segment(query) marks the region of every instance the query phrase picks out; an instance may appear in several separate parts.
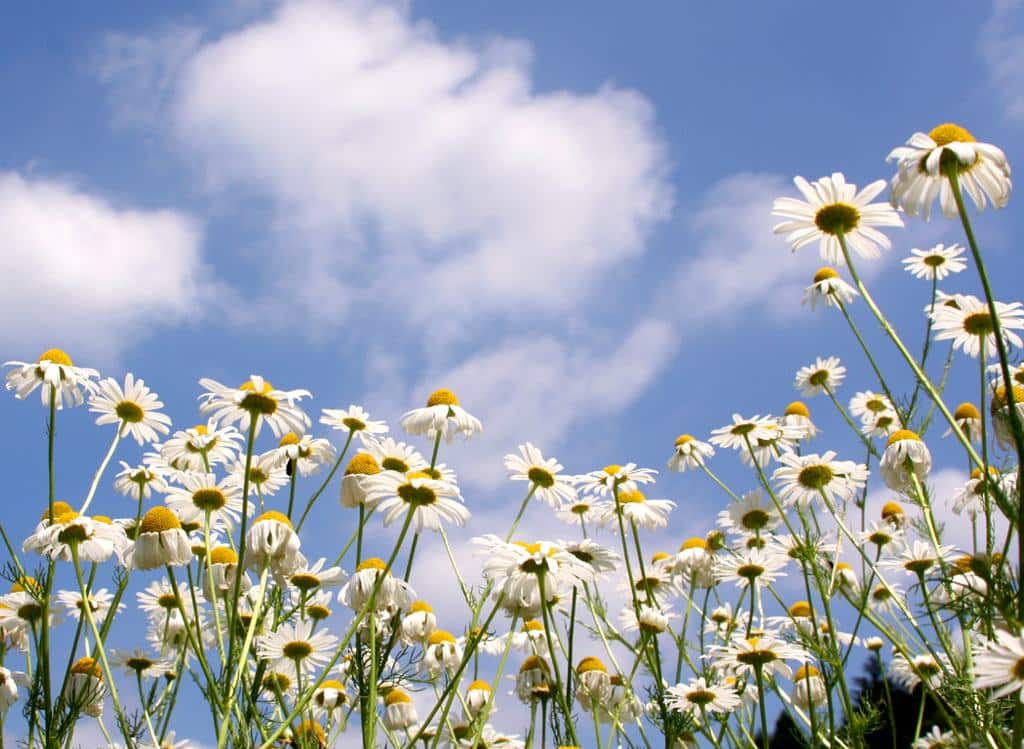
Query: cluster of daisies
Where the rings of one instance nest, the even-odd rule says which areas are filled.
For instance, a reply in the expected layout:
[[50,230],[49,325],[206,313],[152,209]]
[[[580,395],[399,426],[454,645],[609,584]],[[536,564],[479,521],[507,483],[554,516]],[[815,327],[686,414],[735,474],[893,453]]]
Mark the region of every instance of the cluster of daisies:
[[[160,400],[140,378],[106,379],[54,348],[32,362],[9,362],[6,383],[19,399],[38,392],[48,412],[51,462],[58,412],[86,404],[100,427],[113,427],[110,447],[81,502],[50,495],[33,530],[11,554],[11,589],[0,597],[0,716],[23,700],[29,746],[66,744],[80,719],[95,719],[110,746],[186,749],[171,729],[180,689],[196,686],[208,704],[219,749],[228,745],[320,749],[359,740],[363,746],[523,747],[545,745],[549,731],[562,747],[637,745],[699,746],[747,746],[769,735],[766,704],[787,710],[815,744],[846,736],[856,707],[848,671],[871,659],[892,682],[941,706],[942,722],[919,726],[914,747],[1007,743],[1007,704],[1024,701],[1024,617],[1016,615],[1019,578],[1012,552],[1020,505],[1020,426],[1024,411],[1024,366],[1009,367],[1006,353],[1021,348],[1022,305],[939,290],[938,284],[967,269],[966,248],[951,243],[913,251],[903,264],[914,277],[932,282],[926,317],[928,345],[948,341],[946,370],[958,352],[979,361],[981,401],[947,409],[927,372],[928,346],[913,360],[856,273],[856,258],[874,259],[892,246],[883,230],[903,226],[904,216],[928,216],[936,199],[947,217],[961,215],[965,193],[977,207],[1007,205],[1011,187],[1005,155],[954,125],[942,125],[894,150],[890,202],[873,202],[888,186],[880,180],[859,191],[839,173],[816,180],[794,179],[801,197],[779,197],[773,209],[793,250],[816,243],[826,266],[816,272],[803,301],[842,311],[877,378],[872,387],[840,400],[848,369],[833,355],[798,369],[792,384],[801,395],[778,415],[739,415],[704,438],[680,434],[667,461],[670,471],[704,478],[730,498],[713,527],[685,531],[674,501],[653,496],[658,471],[627,462],[573,475],[529,442],[504,459],[509,478],[525,490],[518,513],[504,532],[469,537],[477,569],[460,569],[448,533],[471,520],[456,472],[439,458],[442,443],[479,434],[483,427],[450,390],[440,389],[400,420],[405,436],[426,438],[430,456],[358,407],[322,410],[318,423],[337,438],[314,437],[306,389],[282,390],[256,374],[237,387],[202,378],[198,425],[174,431]],[[898,395],[872,357],[854,318],[865,306],[905,356],[916,378],[911,396]],[[928,427],[939,419],[967,456],[973,473],[947,496],[937,495]],[[414,558],[431,544],[446,554],[463,612],[417,595]],[[332,558],[307,556],[301,533],[323,496],[351,511]],[[822,434],[806,402],[813,397],[838,414],[861,461],[814,449]],[[122,462],[111,483],[127,511],[98,514],[107,467],[128,435],[143,451],[136,463]],[[107,647],[115,621],[133,602],[142,613],[129,649]],[[536,506],[564,528],[544,540],[518,534],[525,512]],[[736,490],[713,468],[729,450],[737,452],[749,485]],[[375,522],[400,528],[390,553],[365,551]],[[522,729],[506,734],[491,721],[506,693],[523,705],[506,713]],[[950,544],[937,514],[947,510],[971,525]],[[54,656],[54,629],[66,621],[70,652]],[[271,449],[255,449],[265,429],[274,435]],[[108,588],[94,583],[105,569],[115,570]],[[23,654],[25,670],[7,668]]]

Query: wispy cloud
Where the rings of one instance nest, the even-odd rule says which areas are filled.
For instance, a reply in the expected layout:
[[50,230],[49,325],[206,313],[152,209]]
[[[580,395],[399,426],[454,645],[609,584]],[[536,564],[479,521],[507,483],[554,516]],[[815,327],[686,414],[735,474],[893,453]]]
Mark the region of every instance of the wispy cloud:
[[1024,3],[1019,0],[995,0],[992,15],[983,28],[978,43],[980,53],[988,65],[991,85],[1003,105],[1003,115],[1012,122],[1019,123],[1024,122]]

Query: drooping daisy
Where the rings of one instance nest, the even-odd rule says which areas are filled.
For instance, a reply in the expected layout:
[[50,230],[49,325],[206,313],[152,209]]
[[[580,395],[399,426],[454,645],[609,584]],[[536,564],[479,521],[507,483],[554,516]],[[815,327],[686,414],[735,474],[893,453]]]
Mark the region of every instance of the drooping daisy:
[[183,529],[181,522],[175,513],[166,507],[157,506],[149,510],[143,517],[132,545],[124,554],[126,566],[144,570],[167,566],[181,566],[189,563],[194,556],[188,536]]
[[234,459],[243,437],[232,425],[218,427],[216,421],[212,419],[205,425],[200,424],[185,430],[178,431],[160,447],[160,454],[168,464],[178,471],[206,471],[214,465],[228,463]]
[[818,429],[811,419],[810,413],[808,407],[802,401],[795,401],[788,404],[780,421],[782,425],[802,432],[801,441],[807,441],[813,439],[818,433]]
[[953,671],[949,658],[943,653],[938,653],[937,657],[929,653],[914,656],[909,660],[901,653],[896,653],[893,657],[889,670],[893,680],[911,692],[923,681],[930,689],[934,690],[941,686],[947,675],[951,675]]
[[17,701],[19,694],[19,686],[29,688],[31,685],[31,681],[24,672],[13,672],[6,668],[0,666],[0,717],[4,716],[11,706]]
[[300,436],[293,432],[288,432],[280,439],[278,448],[272,452],[280,466],[284,467],[289,478],[297,467],[300,476],[304,477],[314,474],[324,465],[329,465],[334,463],[336,456],[335,449],[328,440],[321,438],[314,438],[308,435]]
[[[957,295],[958,307],[943,305],[935,309],[933,326],[936,340],[953,340],[953,347],[974,358],[978,358],[983,345],[986,358],[995,357],[998,353],[994,323],[987,303],[971,295]],[[1012,330],[1024,328],[1024,310],[1019,302],[1008,304],[995,301],[996,311],[1005,345],[1020,348],[1023,340]]]
[[314,692],[313,701],[314,709],[319,713],[327,713],[346,708],[349,704],[351,699],[343,683],[335,679],[326,679]]
[[619,616],[619,622],[625,630],[633,632],[641,631],[653,635],[657,635],[667,631],[670,625],[671,620],[680,618],[677,613],[672,612],[670,608],[656,602],[652,604],[646,603],[639,603],[636,610],[629,603],[621,609]]
[[628,523],[635,523],[639,528],[650,529],[665,527],[668,522],[668,516],[676,505],[674,501],[663,499],[647,499],[644,493],[638,489],[630,490],[620,489],[617,494],[617,503],[615,498],[602,501],[599,513],[600,522],[606,526],[610,525],[618,529],[617,518],[620,512]]
[[911,490],[914,485],[913,476],[919,482],[923,482],[931,468],[932,461],[930,451],[917,434],[909,430],[901,429],[891,435],[879,465],[879,469],[887,486],[892,490],[905,492]]
[[518,447],[520,455],[510,454],[505,456],[504,463],[506,470],[510,471],[510,481],[530,481],[534,497],[546,502],[552,509],[558,509],[567,504],[571,504],[577,498],[577,491],[570,477],[559,475],[564,467],[554,458],[545,459],[539,449],[528,442]]
[[1019,420],[1024,421],[1024,387],[1015,384],[1009,391],[1004,385],[999,384],[993,387],[990,404],[990,413],[992,417],[992,424],[998,444],[1004,448],[1010,448],[1015,444],[1010,416],[1010,398],[1012,397],[1014,409]]
[[251,375],[249,379],[237,388],[229,387],[209,378],[202,378],[198,383],[208,391],[200,396],[200,412],[211,416],[220,425],[232,425],[238,422],[240,431],[249,431],[251,420],[256,419],[256,434],[259,430],[265,421],[278,439],[288,432],[305,433],[311,424],[309,417],[298,407],[297,402],[311,395],[309,391],[302,389],[284,391],[275,389],[270,382],[257,375]]
[[305,566],[307,561],[300,551],[301,543],[293,528],[291,521],[282,513],[271,510],[262,514],[255,519],[247,534],[245,562],[247,567],[260,574],[266,565],[275,575],[283,580]]
[[104,379],[95,385],[89,400],[89,411],[100,414],[96,421],[97,425],[118,424],[123,434],[131,435],[139,445],[159,441],[158,433],[166,435],[170,430],[171,418],[165,414],[158,412],[164,405],[142,379],[135,380],[133,373],[127,373],[123,387],[113,378]]
[[483,573],[495,586],[495,595],[502,594],[510,605],[521,604],[525,607],[538,606],[540,602],[538,575],[544,574],[546,598],[550,601],[561,583],[570,584],[591,579],[593,572],[591,567],[558,545],[544,541],[532,543],[518,542],[508,543],[493,535],[471,539],[486,557],[483,563]]
[[793,676],[793,687],[791,695],[794,704],[802,710],[806,710],[824,708],[827,695],[827,689],[824,679],[818,669],[811,665],[805,665],[798,668]]
[[995,699],[1019,691],[1018,699],[1024,704],[1024,676],[1024,632],[1013,633],[997,628],[995,638],[974,646],[974,689],[995,689],[991,697]]
[[437,627],[437,621],[436,616],[432,608],[426,601],[418,601],[413,602],[408,612],[403,618],[400,624],[402,641],[413,644],[424,642]]
[[298,621],[294,623],[283,622],[275,631],[257,638],[257,654],[260,659],[271,661],[270,669],[287,673],[291,670],[308,674],[316,671],[329,661],[338,638],[323,630],[313,632],[314,622]]
[[[972,403],[968,402],[964,402],[959,405],[954,413],[954,420],[966,437],[972,442],[979,443],[982,438],[981,419],[980,414],[976,406]],[[952,427],[943,433],[943,437],[947,437],[953,433]]]
[[388,429],[386,422],[371,420],[368,412],[358,405],[350,405],[348,409],[322,409],[322,415],[319,422],[338,430],[348,432],[352,435],[358,436],[361,442],[365,445],[375,440],[375,435],[382,435],[387,433]]
[[[232,593],[237,575],[238,555],[231,547],[223,545],[219,545],[210,549],[209,558],[209,574],[204,580],[206,593],[212,600],[222,600]],[[239,579],[239,589],[242,594],[247,593],[253,584],[247,574],[243,573]]]
[[972,470],[970,479],[961,487],[956,490],[950,500],[953,512],[958,515],[966,512],[972,519],[984,511],[986,503],[991,503],[995,493],[993,488],[998,487],[1006,494],[1010,493],[1014,475],[1003,476],[994,466],[989,466],[989,481],[984,480],[980,469],[976,468]]
[[645,468],[638,468],[635,463],[621,464],[610,464],[601,469],[587,473],[577,477],[577,484],[583,491],[588,492],[604,497],[612,496],[616,488],[620,491],[636,490],[639,484],[654,483],[657,471]]
[[843,174],[837,172],[811,183],[799,176],[794,178],[794,183],[805,198],[805,202],[788,196],[774,200],[772,214],[787,219],[773,228],[775,234],[784,233],[794,252],[817,240],[821,258],[832,265],[844,265],[845,261],[838,237],[842,235],[850,248],[866,259],[878,258],[881,248],[890,249],[890,240],[874,227],[903,227],[903,222],[897,213],[888,203],[870,203],[887,186],[883,180],[876,181],[857,193],[855,185],[846,183]]
[[815,501],[822,501],[822,494],[832,506],[839,504],[837,500],[850,501],[866,483],[869,473],[866,467],[853,461],[835,461],[836,452],[828,451],[822,455],[812,454],[799,456],[794,453],[786,453],[778,458],[782,466],[774,471],[771,479],[779,484],[778,496],[785,505],[804,507]]
[[482,425],[478,419],[462,408],[455,393],[448,389],[442,388],[430,394],[425,407],[411,410],[403,415],[401,423],[406,432],[413,435],[426,435],[433,439],[439,432],[449,443],[458,432],[464,434],[467,439],[474,434],[482,431]]
[[949,122],[933,128],[929,133],[915,132],[904,146],[895,148],[886,159],[896,161],[898,170],[891,182],[891,201],[913,216],[920,214],[929,219],[933,201],[938,197],[944,216],[954,218],[958,213],[948,176],[950,172],[955,172],[961,188],[972,198],[980,211],[989,200],[998,209],[1007,205],[1011,188],[1010,169],[1004,153],[996,146],[977,142],[972,134],[962,127]]
[[704,677],[699,677],[685,684],[681,683],[667,689],[666,705],[673,710],[690,713],[693,718],[699,722],[702,713],[715,713],[724,714],[736,710],[742,702],[734,687],[724,683],[708,683]]
[[415,706],[410,696],[403,689],[395,688],[389,691],[384,700],[385,706],[382,721],[389,730],[394,732],[407,730],[415,726],[418,721],[418,717]]
[[366,502],[382,513],[385,527],[408,514],[412,514],[411,528],[418,534],[425,529],[439,531],[443,522],[463,526],[469,519],[470,513],[461,502],[457,488],[442,481],[437,481],[420,472],[404,476],[391,471],[385,471],[372,477],[365,482]]
[[436,630],[430,634],[424,647],[424,653],[422,663],[423,668],[430,680],[436,680],[442,673],[446,673],[450,676],[460,665],[462,658],[462,652],[455,637],[449,632],[442,630]]
[[102,713],[106,689],[103,672],[98,661],[90,657],[82,657],[71,666],[66,680],[62,697],[72,707],[91,717],[99,717]]
[[70,357],[61,349],[50,349],[43,353],[36,362],[7,361],[4,366],[16,367],[6,374],[6,390],[14,390],[16,398],[23,399],[37,389],[45,385],[41,391],[41,400],[44,406],[49,406],[52,392],[56,409],[62,409],[66,401],[69,406],[81,405],[84,401],[83,392],[91,392],[95,385],[91,380],[99,377],[98,371],[90,368],[75,367]]
[[724,529],[736,531],[745,534],[769,533],[782,523],[782,519],[773,503],[765,498],[764,493],[758,488],[744,494],[739,501],[732,501],[727,509],[720,512],[718,516],[718,525]]
[[945,279],[949,274],[960,272],[966,268],[966,262],[959,257],[966,251],[959,244],[953,244],[948,247],[940,243],[927,250],[911,249],[911,256],[906,258],[902,261],[908,271],[917,278],[939,281]]
[[78,556],[83,562],[99,563],[107,561],[115,552],[119,552],[125,548],[127,540],[123,529],[106,519],[98,521],[73,511],[68,511],[55,518],[53,523],[47,526],[43,538],[39,540],[41,553],[53,559],[68,561],[73,559],[73,548],[77,549]]
[[407,582],[393,576],[389,570],[385,574],[386,564],[382,559],[373,557],[362,561],[357,567],[355,572],[339,593],[338,600],[358,613],[374,595],[373,610],[384,611],[391,615],[398,611],[408,609],[416,598],[415,592]]
[[240,487],[234,482],[230,476],[220,480],[212,473],[183,473],[179,476],[182,486],[171,486],[165,498],[166,504],[173,509],[181,520],[188,523],[203,523],[206,513],[210,514],[210,529],[232,528],[240,518],[243,505]]
[[676,438],[674,445],[674,453],[668,462],[668,468],[673,471],[684,472],[688,469],[695,469],[704,465],[706,459],[713,457],[715,450],[710,444],[700,441],[688,434],[683,434]]
[[720,581],[732,581],[741,589],[755,583],[760,587],[773,583],[778,577],[787,576],[782,570],[789,562],[788,558],[769,549],[753,548],[741,550],[734,555],[721,555],[716,558],[715,575]]
[[811,397],[827,390],[834,393],[841,384],[845,378],[846,368],[840,365],[840,361],[836,356],[825,359],[818,357],[814,363],[800,368],[795,376],[794,387],[800,390],[804,396]]
[[588,712],[592,710],[594,705],[605,702],[610,694],[611,682],[606,666],[599,658],[589,656],[582,659],[576,667],[577,681],[576,698],[582,709]]
[[802,303],[810,306],[813,311],[820,300],[827,306],[849,305],[859,293],[849,284],[843,280],[835,269],[826,266],[819,269],[813,277],[811,286],[806,287]]

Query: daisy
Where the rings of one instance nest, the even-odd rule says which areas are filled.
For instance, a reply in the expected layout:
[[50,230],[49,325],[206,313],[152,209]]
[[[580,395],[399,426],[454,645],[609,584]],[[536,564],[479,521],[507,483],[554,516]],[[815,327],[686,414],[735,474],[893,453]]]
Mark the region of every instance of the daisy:
[[774,234],[787,233],[786,239],[795,251],[818,240],[821,259],[834,265],[842,265],[846,262],[838,239],[843,236],[850,248],[866,259],[878,258],[881,247],[887,249],[891,246],[888,238],[874,227],[903,227],[903,221],[889,204],[869,202],[887,186],[882,180],[872,183],[858,193],[854,185],[846,183],[843,175],[838,172],[811,183],[798,176],[793,181],[807,202],[785,196],[773,202],[773,215],[789,219],[773,227]]
[[792,677],[793,685],[791,696],[794,704],[802,710],[816,709],[824,707],[827,694],[827,688],[824,680],[817,668],[811,665],[805,665],[798,668]]
[[215,475],[211,473],[182,473],[179,478],[183,486],[173,486],[169,488],[164,502],[186,523],[202,523],[207,513],[210,514],[210,528],[231,528],[240,518],[243,506],[240,488],[230,475],[218,482]]
[[941,686],[947,674],[952,673],[952,666],[948,657],[940,652],[937,657],[929,653],[913,656],[909,662],[902,653],[896,653],[893,657],[889,670],[892,677],[895,682],[911,692],[924,681],[930,690],[935,690]]
[[475,433],[483,432],[481,422],[462,408],[457,397],[451,390],[443,388],[430,393],[425,407],[411,410],[404,414],[401,421],[403,429],[411,435],[426,435],[432,439],[440,433],[449,443],[457,433],[463,433],[467,439]]
[[563,466],[554,458],[545,459],[539,449],[528,442],[518,447],[520,455],[510,454],[505,456],[504,463],[506,470],[510,471],[510,481],[529,481],[534,497],[544,501],[553,509],[558,509],[566,504],[570,504],[576,499],[577,491],[570,477],[560,476]]
[[782,570],[790,560],[786,557],[768,549],[753,548],[742,550],[734,555],[720,556],[716,559],[715,576],[720,581],[733,581],[740,589],[755,583],[761,586],[772,584],[778,577],[787,576]]
[[633,632],[640,631],[653,635],[658,635],[668,630],[672,619],[678,619],[679,615],[673,612],[667,607],[663,607],[659,604],[640,603],[637,607],[639,613],[630,605],[625,605],[620,612],[619,621],[625,630]]
[[676,438],[674,445],[674,453],[668,462],[668,468],[673,471],[684,472],[688,469],[696,469],[704,465],[706,459],[713,457],[715,451],[711,445],[700,441],[688,434],[683,434]]
[[394,688],[387,692],[384,702],[385,706],[382,720],[385,726],[391,731],[405,731],[415,726],[419,719],[414,705],[411,698],[403,689]]
[[585,491],[604,497],[612,496],[617,488],[621,491],[636,490],[638,484],[654,483],[657,472],[652,469],[640,468],[634,463],[628,463],[624,465],[616,464],[610,464],[601,469],[577,477],[577,484]]
[[[136,597],[139,607],[152,622],[162,625],[169,616],[177,616],[180,622],[181,612],[179,608],[179,601],[189,622],[194,622],[202,616],[202,607],[205,603],[205,597],[197,590],[191,590],[186,583],[178,583],[177,590],[164,578],[150,583],[144,590],[136,593]],[[193,603],[193,593],[195,598]]]
[[888,411],[877,414],[868,414],[862,418],[861,428],[861,432],[864,436],[874,438],[887,438],[900,429],[901,425],[899,415],[894,411]]
[[841,278],[836,270],[827,266],[819,269],[813,277],[811,286],[806,287],[802,303],[810,306],[813,311],[819,301],[824,301],[826,306],[849,305],[859,293],[850,285]]
[[650,529],[666,527],[668,523],[668,516],[675,507],[675,503],[669,500],[661,499],[648,499],[639,489],[629,490],[620,489],[614,499],[603,501],[598,514],[600,521],[603,525],[615,524],[620,512],[625,519],[641,528]]
[[[986,358],[992,358],[998,354],[994,323],[987,303],[971,295],[958,295],[958,307],[943,305],[935,310],[933,326],[936,332],[935,340],[953,340],[953,347],[974,358],[978,358],[983,346]],[[995,307],[1004,342],[1006,346],[1022,347],[1022,339],[1011,330],[1024,328],[1024,310],[1019,302],[1008,304],[996,301]]]
[[492,691],[489,683],[483,680],[475,680],[468,685],[463,702],[466,712],[467,719],[471,720],[482,714],[485,709],[493,702]]
[[742,702],[735,688],[724,683],[708,683],[705,678],[701,677],[692,680],[685,685],[681,683],[667,689],[666,703],[668,707],[680,712],[688,712],[698,721],[702,713],[715,713],[724,714],[736,710]]
[[598,521],[598,515],[601,510],[601,503],[589,501],[583,497],[573,503],[557,511],[556,515],[558,519],[570,525],[582,525]]
[[457,488],[444,482],[431,479],[421,472],[403,476],[391,471],[386,471],[369,478],[364,485],[367,505],[377,508],[382,514],[385,527],[408,513],[412,514],[411,526],[415,533],[420,533],[425,529],[437,531],[441,529],[442,521],[463,527],[471,515],[460,501]]
[[415,592],[407,582],[393,576],[388,570],[385,574],[386,563],[379,558],[374,557],[362,561],[357,567],[355,572],[339,593],[338,600],[357,612],[364,607],[376,590],[374,601],[374,609],[387,611],[390,616],[398,611],[408,609],[416,598]]
[[271,661],[270,669],[287,673],[292,669],[307,674],[314,672],[325,665],[330,659],[338,638],[322,630],[317,632],[313,632],[314,622],[299,621],[293,624],[287,622],[280,625],[275,631],[257,638],[257,655],[262,660]]
[[102,714],[106,688],[104,680],[104,675],[99,663],[91,657],[83,657],[76,661],[69,670],[62,696],[63,700],[75,709],[79,710],[90,717],[98,717]]
[[435,680],[443,673],[447,673],[450,677],[462,662],[462,652],[455,637],[449,632],[442,630],[436,630],[430,634],[424,647],[423,659],[421,664],[424,671],[431,680]]
[[871,391],[863,391],[855,394],[851,399],[849,405],[850,413],[863,421],[868,418],[872,418],[885,413],[895,414],[895,408],[891,401],[884,395],[875,393]]
[[[250,491],[263,496],[272,496],[280,489],[288,484],[289,480],[285,467],[286,463],[281,462],[276,450],[251,457],[248,477]],[[224,483],[235,487],[240,493],[244,486],[245,470],[245,464],[243,460],[239,460],[228,468],[229,475]]]
[[31,680],[22,672],[13,672],[6,668],[0,666],[0,717],[4,716],[11,706],[16,702],[19,695],[19,686],[28,688],[31,687]]
[[834,392],[841,384],[845,378],[846,368],[840,365],[840,361],[836,356],[825,359],[818,357],[814,364],[802,367],[795,376],[794,387],[800,390],[804,396],[811,397],[826,391]]
[[975,646],[973,650],[974,670],[975,677],[973,685],[975,689],[987,689],[996,688],[991,697],[995,699],[1017,691],[1019,700],[1024,703],[1024,691],[1020,691],[1024,686],[1024,632],[1013,634],[1004,630],[995,630],[996,638]]
[[[981,419],[980,414],[976,406],[972,403],[968,402],[964,402],[959,405],[954,413],[954,420],[966,437],[972,442],[979,443],[982,438]],[[952,427],[944,433],[942,437],[947,437],[953,433]]]
[[287,474],[290,478],[296,466],[300,475],[304,477],[314,474],[324,465],[334,464],[336,457],[335,449],[328,440],[321,438],[314,438],[308,435],[300,436],[293,432],[288,432],[280,439],[278,448],[272,453],[279,465],[285,466]]
[[205,471],[214,465],[228,463],[233,460],[243,437],[233,426],[218,427],[215,420],[210,419],[206,425],[201,424],[185,430],[178,431],[160,447],[160,455],[170,466],[180,471]]
[[314,708],[319,712],[329,713],[335,710],[347,707],[351,699],[343,683],[335,679],[327,679],[321,683],[314,692],[313,700]]
[[325,568],[326,558],[319,558],[313,565],[306,563],[302,565],[289,576],[288,582],[302,593],[308,593],[315,590],[331,590],[339,588],[343,585],[347,577],[346,573],[339,567],[335,566]]
[[49,406],[52,393],[56,410],[62,409],[66,400],[69,406],[80,405],[84,402],[83,391],[91,392],[95,385],[91,380],[100,376],[97,370],[73,366],[71,358],[61,349],[50,349],[43,353],[36,362],[7,361],[4,365],[16,367],[6,374],[6,390],[14,390],[16,398],[23,399],[41,386],[45,385],[41,391],[41,400],[44,406]]
[[737,636],[727,645],[711,646],[710,652],[715,668],[733,676],[753,681],[755,668],[761,668],[766,678],[780,676],[791,679],[792,669],[786,664],[786,660],[807,660],[807,655],[803,649],[795,645],[780,640],[769,634],[747,638]]
[[960,257],[966,249],[957,244],[951,245],[947,248],[944,244],[940,243],[928,250],[911,249],[912,255],[902,261],[908,271],[917,278],[938,281],[945,279],[949,274],[960,272],[966,268],[966,263]]
[[798,442],[802,434],[802,430],[782,425],[774,417],[756,415],[748,420],[737,414],[732,414],[733,424],[712,431],[711,443],[724,448],[733,448],[740,451],[741,460],[748,465],[765,465],[780,454],[791,450]]
[[900,610],[896,600],[905,596],[901,585],[890,583],[880,583],[871,588],[867,601],[870,608],[878,612],[891,614]]
[[94,388],[89,400],[89,411],[100,414],[96,421],[97,425],[118,424],[122,434],[131,435],[139,445],[156,442],[159,438],[158,434],[169,434],[170,417],[158,411],[164,406],[156,394],[151,391],[140,378],[137,382],[132,373],[127,373],[123,388],[114,378],[108,378],[99,382]]
[[571,541],[560,540],[555,543],[583,563],[590,567],[595,578],[603,573],[614,571],[621,558],[617,553],[603,547],[592,540],[584,538],[579,540]]
[[989,200],[997,208],[1006,207],[1011,189],[1010,169],[1004,153],[996,146],[977,142],[972,134],[964,128],[950,122],[934,127],[929,133],[917,132],[903,146],[895,148],[887,157],[887,161],[896,161],[898,170],[891,182],[891,201],[913,216],[920,214],[929,220],[932,204],[937,196],[944,215],[948,218],[956,217],[958,211],[948,177],[950,173],[956,173],[960,185],[981,211]]
[[[1000,383],[993,388],[990,404],[991,422],[995,432],[997,441],[1002,448],[1010,448],[1015,444],[1010,419],[1010,406],[1007,388]],[[1015,384],[1009,393],[1012,397],[1014,408],[1020,420],[1024,421],[1024,387]]]
[[932,461],[930,452],[925,444],[916,433],[909,430],[901,429],[890,436],[884,453],[880,462],[879,469],[887,486],[894,491],[910,491],[914,485],[913,476],[919,482],[923,482],[931,468]]
[[811,419],[809,410],[803,402],[799,401],[795,401],[788,404],[780,421],[782,425],[802,432],[801,441],[806,441],[814,438],[818,434],[818,430]]
[[591,567],[558,545],[543,541],[532,543],[516,542],[508,543],[493,535],[471,539],[486,556],[482,571],[489,581],[494,583],[496,596],[503,594],[508,605],[528,607],[539,606],[540,601],[538,577],[544,573],[546,598],[550,601],[562,583],[569,585],[591,579],[593,572]]
[[902,541],[903,537],[903,532],[901,528],[895,528],[890,522],[873,520],[863,532],[859,532],[857,536],[859,542],[863,544],[869,543],[875,545],[878,551],[889,545]]
[[271,510],[262,514],[255,519],[247,534],[245,562],[247,567],[259,573],[265,567],[269,567],[276,577],[286,578],[304,567],[307,563],[300,551],[300,540],[287,516],[280,512]]
[[946,566],[952,564],[954,557],[952,546],[939,545],[937,548],[930,543],[915,539],[912,544],[906,545],[901,551],[898,557],[880,562],[879,567],[885,569],[901,570],[922,578],[938,565]]
[[289,431],[304,433],[310,427],[310,419],[295,403],[311,395],[308,390],[300,389],[285,391],[274,389],[270,382],[257,375],[251,375],[249,379],[237,388],[231,388],[209,378],[202,378],[198,383],[208,391],[200,396],[200,413],[208,414],[220,425],[232,425],[238,422],[240,431],[249,431],[251,422],[255,419],[255,436],[259,433],[262,423],[266,422],[275,436],[279,438]]
[[123,529],[111,522],[98,522],[91,518],[72,511],[68,511],[55,518],[54,522],[48,525],[39,541],[41,553],[55,560],[71,561],[74,555],[72,549],[76,549],[79,559],[86,562],[99,563],[107,561],[115,552],[125,548],[127,540]]
[[114,485],[115,491],[134,500],[146,499],[150,497],[153,490],[162,493],[167,490],[167,484],[163,475],[158,471],[146,466],[131,466],[123,461],[119,461],[123,469],[115,476]]
[[402,638],[404,642],[411,644],[424,642],[437,627],[437,619],[432,607],[425,601],[417,600],[410,606],[409,611],[403,618],[400,624]]
[[827,505],[835,506],[838,502],[852,500],[865,485],[869,474],[865,466],[852,461],[835,461],[836,452],[828,451],[822,455],[812,454],[801,456],[791,453],[785,453],[778,458],[782,466],[774,471],[771,479],[779,484],[778,498],[786,505],[804,507],[815,501],[826,500]]
[[610,695],[611,681],[605,665],[599,658],[589,656],[582,659],[576,667],[577,681],[576,698],[583,710],[590,712],[595,704],[604,703]]
[[386,470],[404,474],[412,472],[427,470],[429,465],[423,457],[414,447],[403,442],[398,442],[389,436],[381,440],[368,441],[364,447],[359,450],[361,454],[365,453],[374,459],[378,466],[378,470]]
[[348,409],[322,409],[320,423],[341,431],[347,431],[350,436],[357,435],[364,446],[375,440],[374,435],[386,434],[389,429],[385,421],[374,421],[369,418],[369,413],[359,406],[351,404]]
[[962,745],[954,731],[942,731],[939,726],[934,725],[928,733],[924,734],[915,740],[911,749],[952,749]]
[[743,495],[739,501],[734,501],[718,515],[718,525],[725,529],[747,534],[770,533],[782,523],[782,519],[773,503],[766,500],[763,491],[756,489]]
[[[233,590],[237,575],[238,555],[230,546],[219,545],[210,549],[209,560],[209,574],[204,580],[206,593],[211,599],[218,600],[226,598]],[[247,574],[243,573],[239,579],[239,589],[242,594],[246,593],[252,588],[252,583]]]
[[[104,588],[89,592],[89,605],[94,618],[102,621],[106,616],[115,597]],[[81,593],[77,591],[58,591],[57,600],[66,610],[68,615],[75,619],[80,619],[84,608],[84,601]],[[118,604],[119,613],[126,607],[122,604]]]
[[173,666],[170,662],[151,656],[144,651],[137,648],[131,651],[114,649],[110,651],[109,662],[112,667],[123,668],[128,676],[135,677],[137,674],[144,678],[157,678],[173,672]]

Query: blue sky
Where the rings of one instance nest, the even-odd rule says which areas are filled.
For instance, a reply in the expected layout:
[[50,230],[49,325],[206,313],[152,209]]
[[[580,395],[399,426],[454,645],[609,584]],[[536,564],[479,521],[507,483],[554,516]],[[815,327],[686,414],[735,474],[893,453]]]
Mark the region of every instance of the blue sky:
[[[20,6],[0,29],[0,91],[8,113],[0,122],[0,249],[5,271],[3,358],[29,360],[53,345],[115,377],[132,370],[160,393],[179,428],[193,424],[199,376],[237,383],[258,372],[283,388],[306,387],[315,393],[312,410],[358,403],[392,424],[436,387],[450,386],[485,424],[485,435],[443,455],[461,474],[467,500],[491,532],[519,498],[504,482],[500,457],[529,439],[577,472],[625,460],[661,468],[679,432],[705,435],[739,413],[779,412],[794,396],[792,376],[817,355],[841,354],[850,371],[845,397],[872,385],[840,318],[800,308],[801,292],[819,261],[812,248],[795,257],[771,231],[770,200],[791,191],[790,178],[842,171],[858,185],[892,175],[884,156],[914,132],[951,120],[1004,149],[1012,165],[1024,146],[1024,10],[1012,0],[973,4],[945,13],[919,3],[858,3],[855,8],[805,3],[658,3],[642,4],[447,2],[393,4],[241,1],[232,4],[40,3]],[[9,398],[0,400],[1,448],[10,465],[5,525],[15,538],[27,533],[33,519],[14,509],[45,497],[43,410]],[[884,307],[917,345],[928,288],[902,271],[898,262],[911,248],[961,240],[958,225],[938,219],[893,233],[894,250],[867,272]],[[59,494],[81,496],[107,443],[82,409],[61,417]],[[1017,247],[1023,225],[1014,203],[977,222],[1002,301],[1021,297]],[[658,492],[685,505],[666,538],[700,535],[724,503],[705,482],[689,476],[663,476]],[[853,444],[825,403],[811,402],[814,412],[839,451]],[[968,398],[976,381],[968,365],[952,379]],[[97,502],[113,515],[119,502],[107,484]],[[733,456],[724,456],[722,473],[743,477]],[[888,353],[868,318],[859,318],[867,335]],[[976,290],[966,272],[949,291]]]

